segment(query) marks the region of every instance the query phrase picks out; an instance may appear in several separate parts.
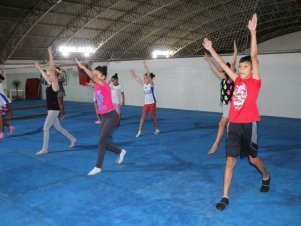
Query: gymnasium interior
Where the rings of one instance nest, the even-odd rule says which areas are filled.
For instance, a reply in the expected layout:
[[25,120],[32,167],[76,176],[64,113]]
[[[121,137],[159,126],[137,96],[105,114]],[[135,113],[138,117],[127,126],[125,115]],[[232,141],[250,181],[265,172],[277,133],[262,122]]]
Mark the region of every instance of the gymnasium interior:
[[[5,136],[0,142],[0,226],[6,226],[186,226],[276,226],[301,225],[301,182],[300,178],[301,144],[301,111],[300,98],[301,76],[301,1],[297,0],[59,0],[0,0],[0,67],[6,94],[11,99],[11,108],[6,115],[7,119],[15,128],[14,133],[8,136],[8,129],[4,130]],[[239,58],[250,54],[250,33],[246,25],[255,12],[258,18],[257,30],[258,58],[262,83],[257,103],[261,119],[258,123],[258,154],[265,164],[271,177],[271,187],[268,193],[260,193],[261,175],[247,158],[237,158],[230,191],[230,203],[224,211],[217,211],[216,204],[223,195],[223,182],[226,157],[227,133],[226,129],[217,151],[211,155],[207,155],[217,134],[222,113],[220,101],[220,81],[204,57],[206,51],[202,43],[205,37],[211,39],[215,50],[226,61],[231,61],[235,41],[238,51],[237,69]],[[116,154],[106,151],[102,172],[98,175],[88,176],[89,169],[94,166],[98,153],[99,127],[94,109],[93,90],[88,84],[89,79],[76,64],[76,58],[92,70],[96,67],[106,65],[108,69],[107,81],[117,72],[125,97],[125,105],[121,107],[121,123],[110,138],[111,142],[125,149],[127,153],[122,164],[116,164]],[[51,127],[50,133],[49,152],[45,155],[36,155],[43,145],[43,125],[47,115],[46,94],[47,83],[35,66],[37,61],[46,72],[49,68],[48,47],[52,47],[55,65],[60,67],[65,80],[63,84],[66,94],[64,98],[65,117],[60,124],[77,138],[76,146],[70,149],[68,140]],[[150,114],[146,118],[141,137],[136,137],[144,103],[143,88],[130,76],[133,69],[142,80],[145,73],[145,65],[156,75],[154,79],[158,123],[161,131],[157,136]]]

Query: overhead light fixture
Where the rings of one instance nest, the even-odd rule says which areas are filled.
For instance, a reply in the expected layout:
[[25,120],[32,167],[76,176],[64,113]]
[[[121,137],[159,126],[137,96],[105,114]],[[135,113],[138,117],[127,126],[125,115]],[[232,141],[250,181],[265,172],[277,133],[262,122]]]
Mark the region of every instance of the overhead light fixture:
[[69,52],[65,51],[64,51],[62,52],[61,52],[64,57],[68,57],[69,56]]
[[174,54],[174,51],[170,50],[154,50],[152,54],[152,57],[155,58],[160,57],[164,57],[168,58]]
[[59,51],[64,57],[68,57],[70,54],[71,53],[80,53],[84,55],[85,57],[89,57],[90,55],[95,53],[95,51],[97,50],[90,46],[83,47],[67,46],[61,46],[59,47]]

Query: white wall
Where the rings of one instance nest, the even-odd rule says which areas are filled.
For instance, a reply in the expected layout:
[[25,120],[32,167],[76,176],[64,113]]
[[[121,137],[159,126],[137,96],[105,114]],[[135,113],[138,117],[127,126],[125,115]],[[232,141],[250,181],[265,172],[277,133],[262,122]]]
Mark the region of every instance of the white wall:
[[[212,73],[208,73],[208,64],[201,58],[182,58],[180,59],[171,59],[149,60],[148,63],[150,70],[156,74],[155,80],[155,92],[159,107],[196,110],[213,111],[219,111],[218,104],[219,94],[219,81]],[[127,104],[141,106],[144,102],[143,91],[142,86],[133,79],[130,75],[130,70],[134,68],[136,72],[142,79],[145,72],[142,61],[126,61],[128,62],[112,63],[109,64],[109,76],[115,73],[118,73],[121,85],[122,84],[126,92],[126,100]]]
[[[209,68],[208,63],[202,58],[182,58],[180,59],[168,59],[152,60],[148,61],[150,70],[156,74],[155,83],[156,86],[155,91],[159,107],[219,112],[221,109],[219,103],[219,80]],[[294,118],[301,118],[301,106],[300,101],[301,95],[299,90],[301,86],[301,53],[292,53],[290,54],[267,54],[259,56],[262,80],[262,86],[258,102],[261,114],[269,116],[278,116]],[[141,86],[130,77],[129,72],[131,68],[136,69],[137,73],[142,76],[144,72],[142,61],[127,61],[129,62],[111,63],[109,66],[109,74],[118,73],[126,92],[126,96],[127,104],[141,106],[143,103],[143,95]],[[229,56],[224,58],[229,60]]]
[[[18,70],[15,72],[17,73],[11,74],[12,73],[8,70],[6,70],[5,73],[6,78],[5,82],[6,82],[7,89],[15,89],[15,86],[13,86],[12,81],[15,80],[19,80],[21,83],[19,87],[18,86],[18,90],[25,90],[25,87],[26,79],[31,78],[39,78],[39,74],[36,74],[31,71],[33,70],[24,70],[24,73],[20,74],[20,71]],[[15,93],[14,94],[15,96]]]
[[[67,86],[64,86],[64,87],[66,91],[67,95],[64,100],[70,101],[87,102],[93,100],[92,95],[93,93],[91,88],[86,86],[80,86],[79,84],[79,80],[77,71],[76,67],[68,67],[63,69],[67,70],[66,71],[67,73]],[[15,89],[12,84],[13,80],[17,79],[21,81],[21,86],[18,88],[21,90],[25,90],[26,79],[29,78],[40,78],[40,75],[37,69],[36,70],[33,66],[31,67],[26,66],[25,68],[7,69],[5,71],[7,89]],[[45,92],[46,86],[42,84],[42,88],[41,95],[42,93],[42,98],[45,98]]]
[[301,108],[300,101],[301,95],[300,91],[301,83],[301,53],[296,53],[294,54],[280,54],[264,55],[260,56],[260,63],[262,78],[262,87],[259,99],[259,106],[262,114],[265,115],[276,116],[280,116],[292,118],[301,118]]
[[[156,74],[155,83],[155,92],[159,107],[168,108],[196,110],[220,112],[219,97],[219,80],[209,68],[208,63],[202,58],[199,57],[195,58],[159,59],[148,61],[149,68]],[[289,54],[267,54],[259,56],[262,79],[262,87],[258,102],[260,109],[262,115],[301,118],[300,92],[301,82],[301,53],[293,53]],[[119,73],[120,83],[124,86],[127,105],[143,106],[143,92],[142,88],[130,75],[130,69],[135,69],[137,73],[143,77],[144,70],[142,61],[126,61],[122,62],[110,62],[109,67],[108,78],[115,73]],[[65,88],[67,95],[65,100],[85,102],[92,102],[92,89],[88,87],[80,86],[78,80],[77,72],[76,68],[65,68],[67,72],[67,85]],[[33,69],[22,69],[6,70],[7,82],[8,88],[11,88],[11,81],[16,78],[23,81],[28,77],[37,77],[40,75]],[[97,66],[99,64],[94,64],[93,67]],[[26,83],[22,82],[23,86]],[[224,58],[229,59],[229,57]]]
[[263,53],[264,52],[273,52],[273,53],[277,52],[281,52],[300,51],[301,49],[301,41],[300,43],[301,37],[301,31],[300,31],[298,32],[297,32],[281,36],[264,42],[259,44],[258,47],[259,52]]
[[66,70],[67,76],[67,86],[64,86],[66,94],[66,96],[64,99],[68,101],[87,102],[92,102],[93,100],[93,90],[91,87],[87,86],[83,86],[79,85],[79,81],[78,72],[76,67],[69,67],[67,68],[63,68]]

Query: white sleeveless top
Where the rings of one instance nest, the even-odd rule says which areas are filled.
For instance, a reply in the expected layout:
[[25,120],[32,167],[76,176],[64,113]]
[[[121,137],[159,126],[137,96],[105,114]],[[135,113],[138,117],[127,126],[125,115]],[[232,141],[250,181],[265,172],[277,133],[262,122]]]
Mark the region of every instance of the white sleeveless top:
[[143,88],[144,88],[145,104],[151,104],[156,103],[156,100],[154,94],[154,87],[150,84],[144,84]]
[[121,95],[124,91],[122,86],[120,84],[116,86],[112,84],[110,84],[111,91],[112,97],[112,102],[115,104],[120,104]]

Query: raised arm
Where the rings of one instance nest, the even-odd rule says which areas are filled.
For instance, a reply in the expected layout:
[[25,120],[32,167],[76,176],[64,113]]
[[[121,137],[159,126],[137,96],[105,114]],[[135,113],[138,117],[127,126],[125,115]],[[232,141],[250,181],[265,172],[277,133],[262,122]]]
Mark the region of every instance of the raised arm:
[[150,71],[147,65],[147,61],[145,60],[142,62],[144,63],[144,67],[147,73],[150,74]]
[[48,76],[46,72],[41,68],[40,64],[36,62],[35,64],[35,68],[37,68],[42,76],[49,85],[51,84],[51,81],[50,81]]
[[144,85],[144,81],[140,78],[139,78],[133,69],[131,71],[131,75],[136,81],[142,85]]
[[77,64],[80,69],[84,70],[84,71],[87,75],[93,82],[98,84],[102,86],[103,86],[104,83],[105,82],[99,79],[95,76],[93,74],[86,66],[76,59],[75,59]]
[[49,63],[49,71],[51,75],[55,75],[55,67],[53,57],[53,52],[51,47],[48,47]]
[[235,39],[234,41],[234,47],[233,45],[234,49],[234,50],[231,60],[231,69],[234,73],[235,72],[235,68],[237,59],[238,51]]
[[51,83],[51,88],[52,86],[53,91],[57,92],[59,89],[58,79],[56,75],[55,74],[55,69],[53,57],[53,52],[51,47],[48,47],[49,63],[49,72],[50,74],[49,79]]
[[260,76],[258,59],[257,54],[258,54],[257,45],[256,29],[257,25],[257,13],[253,14],[252,18],[248,23],[248,28],[250,32],[251,36],[251,51],[252,69],[252,73],[253,73],[252,77],[255,79],[259,80],[261,79]]
[[212,46],[212,42],[209,39],[205,38],[202,43],[205,49],[207,49],[216,61],[229,76],[234,82],[238,76],[238,75],[233,72],[226,64],[224,60],[218,55]]
[[218,68],[213,62],[210,57],[206,52],[204,56],[205,58],[209,64],[211,68],[215,73],[215,74],[221,78],[225,79],[223,78],[225,78],[225,74],[221,71],[218,69]]

